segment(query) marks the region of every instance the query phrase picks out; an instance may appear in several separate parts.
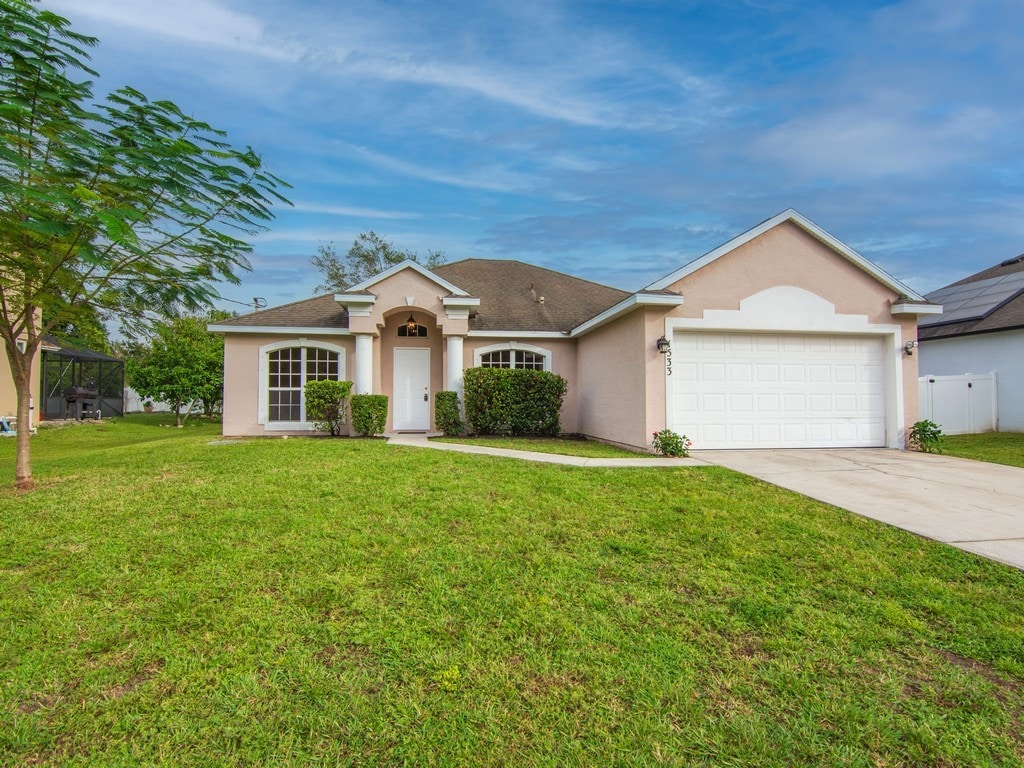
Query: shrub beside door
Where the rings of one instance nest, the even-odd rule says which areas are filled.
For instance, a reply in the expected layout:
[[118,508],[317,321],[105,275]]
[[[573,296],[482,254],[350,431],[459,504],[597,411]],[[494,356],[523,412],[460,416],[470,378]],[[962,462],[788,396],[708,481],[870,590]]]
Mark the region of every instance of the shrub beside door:
[[490,368],[472,368],[465,371],[464,379],[466,420],[474,432],[482,434],[551,436],[560,433],[560,411],[567,389],[566,380],[553,373],[533,370]]
[[388,396],[379,394],[360,394],[351,397],[352,424],[357,434],[368,436],[379,435],[385,431],[388,409]]

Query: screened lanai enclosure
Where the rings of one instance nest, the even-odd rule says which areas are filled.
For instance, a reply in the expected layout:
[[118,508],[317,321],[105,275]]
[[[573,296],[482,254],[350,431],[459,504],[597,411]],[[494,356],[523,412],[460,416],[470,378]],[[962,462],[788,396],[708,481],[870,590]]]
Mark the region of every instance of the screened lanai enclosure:
[[43,401],[42,418],[47,419],[74,419],[117,416],[123,415],[124,365],[120,360],[91,350],[70,347],[48,336],[42,354],[41,389]]

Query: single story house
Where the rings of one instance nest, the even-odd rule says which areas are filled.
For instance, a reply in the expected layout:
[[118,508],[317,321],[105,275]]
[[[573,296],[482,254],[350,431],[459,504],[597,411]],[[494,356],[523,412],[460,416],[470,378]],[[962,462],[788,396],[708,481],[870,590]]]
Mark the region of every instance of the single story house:
[[563,430],[639,449],[649,448],[652,432],[667,427],[691,437],[695,448],[734,448],[904,446],[905,430],[917,420],[917,357],[913,355],[918,316],[941,310],[795,211],[788,209],[637,292],[624,291],[521,262],[471,258],[430,269],[408,260],[340,294],[320,296],[213,324],[209,329],[225,334],[224,434],[236,436],[299,433],[312,429],[304,412],[302,386],[310,378],[353,379],[355,392],[389,395],[389,431],[431,431],[434,397],[439,390],[460,390],[464,368],[475,366],[520,367],[553,371],[568,380],[568,393],[561,413]]
[[996,426],[999,431],[1024,431],[1024,343],[1024,254],[953,283],[929,294],[928,299],[945,305],[943,314],[921,319],[919,331],[921,375],[939,376],[996,373]]

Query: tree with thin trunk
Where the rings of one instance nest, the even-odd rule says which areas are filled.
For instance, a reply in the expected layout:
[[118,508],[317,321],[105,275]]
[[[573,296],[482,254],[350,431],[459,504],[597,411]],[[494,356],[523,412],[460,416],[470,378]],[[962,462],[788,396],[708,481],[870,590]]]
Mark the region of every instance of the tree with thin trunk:
[[[81,319],[86,307],[103,316],[118,316],[128,328],[144,326],[153,316],[203,310],[217,298],[217,281],[238,282],[237,272],[250,268],[246,257],[252,247],[243,239],[267,228],[273,202],[288,202],[277,190],[287,185],[265,170],[254,150],[231,148],[220,131],[186,114],[170,101],[152,101],[133,88],[121,88],[96,102],[89,78],[97,76],[86,64],[97,39],[74,32],[68,21],[26,0],[0,0],[0,332],[17,392],[19,425],[29,425],[32,366],[46,332]],[[29,429],[18,429],[15,480],[20,489],[32,488]]]

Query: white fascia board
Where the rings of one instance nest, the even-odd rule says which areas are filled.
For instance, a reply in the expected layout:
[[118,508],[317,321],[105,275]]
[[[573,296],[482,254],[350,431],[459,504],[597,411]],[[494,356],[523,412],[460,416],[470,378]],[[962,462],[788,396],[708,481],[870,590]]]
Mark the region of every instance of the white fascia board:
[[654,294],[646,294],[641,292],[630,296],[612,307],[570,331],[570,337],[577,337],[597,328],[641,306],[658,306],[673,307],[683,305],[684,297],[680,295]]
[[424,277],[458,296],[469,296],[468,292],[459,288],[418,263],[407,258],[398,264],[356,285],[350,287],[349,291],[358,291],[367,290],[372,286],[405,269],[412,269]]
[[943,305],[902,301],[891,304],[891,314],[935,315],[943,313]]
[[476,306],[480,306],[480,299],[475,297],[461,296],[454,297],[448,297],[442,298],[442,303],[444,307],[454,306],[463,307]]
[[340,293],[334,295],[334,299],[337,303],[344,304],[352,303],[365,304],[371,304],[375,303],[377,296],[370,294],[361,294]]
[[812,222],[794,209],[790,208],[763,222],[661,279],[647,286],[649,290],[667,289],[670,285],[708,265],[723,256],[742,246],[782,223],[791,221],[817,239],[897,293],[908,297],[913,301],[927,302],[925,298]]
[[470,330],[467,335],[470,337],[481,338],[511,339],[528,338],[563,339],[570,337],[568,333],[555,331],[539,331],[489,330],[485,331],[481,330]]
[[232,333],[255,334],[288,335],[294,336],[307,335],[345,336],[351,335],[349,329],[309,327],[260,326],[236,326],[211,324],[207,326],[207,330],[214,333]]

